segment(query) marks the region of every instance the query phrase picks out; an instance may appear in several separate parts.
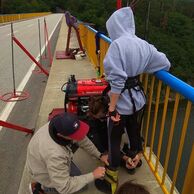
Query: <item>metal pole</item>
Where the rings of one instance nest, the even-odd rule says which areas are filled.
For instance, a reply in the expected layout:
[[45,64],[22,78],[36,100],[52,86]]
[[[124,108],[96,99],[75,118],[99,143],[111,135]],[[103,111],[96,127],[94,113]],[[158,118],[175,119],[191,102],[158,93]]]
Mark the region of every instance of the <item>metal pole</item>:
[[47,43],[46,32],[46,26],[45,25],[46,21],[44,17],[44,36],[45,50],[45,60],[47,56],[47,45],[48,47]]
[[39,37],[39,48],[40,58],[40,62],[42,65],[42,61],[41,48],[42,48],[41,43],[41,36],[40,23],[40,19],[38,19],[38,23]]
[[11,23],[11,43],[12,57],[12,69],[13,83],[14,97],[16,95],[16,91],[15,78],[15,68],[14,65],[15,67],[14,62],[14,49],[13,40],[14,36],[13,29],[13,23]]
[[50,63],[50,67],[52,65],[52,61],[53,61],[51,47],[48,33],[47,25],[46,20],[44,20],[45,28],[46,35],[48,46],[47,44],[48,48],[47,46],[48,50],[48,54]]
[[120,9],[122,6],[122,0],[117,0],[117,9]]

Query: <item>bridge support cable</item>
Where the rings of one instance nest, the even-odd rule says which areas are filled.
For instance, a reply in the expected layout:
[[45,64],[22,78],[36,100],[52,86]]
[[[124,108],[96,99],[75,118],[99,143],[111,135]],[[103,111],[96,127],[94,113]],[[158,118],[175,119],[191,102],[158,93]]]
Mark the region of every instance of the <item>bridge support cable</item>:
[[12,64],[12,72],[13,88],[13,92],[9,92],[4,94],[1,96],[0,95],[0,100],[5,101],[3,102],[8,102],[21,101],[27,99],[29,97],[29,93],[24,91],[16,91],[15,76],[15,66],[14,55],[14,51],[13,36],[14,36],[13,29],[13,23],[11,23],[11,48]]
[[27,134],[32,134],[35,132],[31,129],[30,129],[17,125],[7,122],[0,120],[0,126],[8,128],[22,132],[29,133]]

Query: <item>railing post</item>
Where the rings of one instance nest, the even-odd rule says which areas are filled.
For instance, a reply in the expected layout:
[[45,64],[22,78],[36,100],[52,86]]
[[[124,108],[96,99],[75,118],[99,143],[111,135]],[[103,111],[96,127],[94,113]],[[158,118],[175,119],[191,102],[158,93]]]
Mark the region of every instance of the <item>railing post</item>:
[[194,194],[194,185],[193,187],[194,181],[194,145],[193,143],[192,150],[190,157],[189,164],[187,170],[187,172],[185,178],[183,189],[182,194]]

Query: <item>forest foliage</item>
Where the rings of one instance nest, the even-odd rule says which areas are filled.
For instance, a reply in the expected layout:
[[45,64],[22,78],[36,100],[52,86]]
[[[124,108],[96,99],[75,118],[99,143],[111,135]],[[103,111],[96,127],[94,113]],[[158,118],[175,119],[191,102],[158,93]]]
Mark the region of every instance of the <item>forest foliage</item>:
[[[172,64],[171,72],[175,75],[187,82],[194,83],[194,0],[139,0],[134,10],[136,23],[136,32],[138,36],[146,40],[150,43],[155,45],[157,49],[165,53],[171,62]],[[59,11],[63,12],[67,10],[71,12],[72,15],[83,21],[95,24],[94,28],[99,31],[102,31],[106,33],[105,24],[107,19],[116,9],[116,0],[50,0],[1,0],[1,13],[5,14],[37,12],[50,11],[54,12]],[[123,6],[125,6],[131,1],[123,0]]]

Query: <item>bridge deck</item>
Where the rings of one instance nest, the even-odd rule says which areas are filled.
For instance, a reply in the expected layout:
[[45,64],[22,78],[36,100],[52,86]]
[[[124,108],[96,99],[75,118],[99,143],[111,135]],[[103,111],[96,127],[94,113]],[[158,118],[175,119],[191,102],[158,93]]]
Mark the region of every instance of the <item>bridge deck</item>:
[[[42,103],[41,105],[37,123],[36,128],[37,129],[43,125],[48,121],[48,115],[52,110],[54,108],[63,108],[64,104],[64,93],[60,90],[62,85],[67,81],[69,75],[74,74],[76,75],[76,78],[88,78],[95,77],[96,75],[95,71],[88,59],[84,59],[79,61],[73,60],[56,60],[54,56],[53,63],[50,72]],[[144,184],[149,190],[153,194],[158,194],[163,193],[156,181],[149,168],[145,160],[143,158],[143,164],[141,168],[137,170],[134,175],[129,175],[122,167],[119,171],[119,182],[121,183],[127,180],[134,180],[139,183]],[[94,159],[89,156],[83,150],[79,149],[76,153],[74,159],[75,162],[80,168],[83,173],[91,172],[100,162]],[[61,50],[65,50],[67,33],[67,27],[65,23],[65,19],[63,19],[60,31],[56,48],[56,51]],[[19,194],[25,194],[29,192],[25,189],[28,189],[28,183],[29,179],[24,169],[23,177],[21,182]],[[78,192],[80,193],[89,194],[94,193],[92,194],[97,194],[101,193],[95,187],[93,183],[88,185],[88,189],[83,192]],[[71,41],[70,47],[72,48],[77,46],[77,41],[75,36],[71,36]]]

